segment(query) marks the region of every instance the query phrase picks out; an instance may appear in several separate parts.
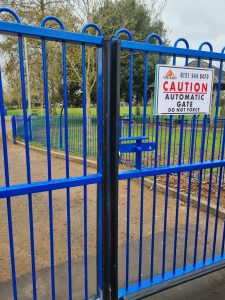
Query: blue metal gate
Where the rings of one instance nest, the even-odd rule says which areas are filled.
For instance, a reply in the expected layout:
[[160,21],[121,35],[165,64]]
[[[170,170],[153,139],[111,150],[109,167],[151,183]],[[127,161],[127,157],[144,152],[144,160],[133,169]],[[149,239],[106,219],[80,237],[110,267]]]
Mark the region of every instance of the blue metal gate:
[[[224,225],[218,231],[220,208],[221,192],[223,188],[225,134],[224,129],[224,120],[219,118],[220,96],[223,73],[224,48],[221,53],[214,53],[210,42],[203,42],[197,51],[189,49],[188,41],[183,38],[178,39],[172,47],[164,46],[161,37],[155,34],[150,34],[147,38],[145,43],[135,42],[131,33],[121,28],[116,34],[116,39],[122,33],[128,35],[128,40],[121,40],[121,51],[125,51],[130,58],[129,97],[129,116],[124,123],[122,118],[120,124],[120,149],[122,160],[126,165],[132,163],[134,169],[120,170],[119,179],[127,181],[126,249],[124,276],[125,280],[124,287],[119,288],[119,298],[130,296],[138,299],[158,292],[217,269],[224,267]],[[207,67],[212,68],[212,62],[216,61],[219,65],[215,90],[216,100],[214,104],[215,108],[215,116],[205,116],[199,119],[196,115],[192,116],[168,116],[149,116],[147,110],[149,95],[149,62],[155,59],[154,55],[158,55],[158,64],[164,63],[169,56],[170,65],[188,66],[190,60],[197,60],[196,66],[200,67],[203,59],[208,60]],[[132,116],[133,98],[133,75],[135,71],[134,56],[136,52],[143,53],[144,61],[143,115],[139,118]],[[133,219],[139,228],[139,240],[136,249],[136,258],[131,256],[134,246],[132,246],[131,230],[132,223],[131,218],[132,209],[131,184],[132,179],[140,179],[140,213],[138,222]],[[195,187],[196,188],[195,207],[194,217],[190,220],[190,213],[193,204],[192,195]],[[144,218],[146,206],[151,207],[151,215],[146,214],[150,220]],[[206,199],[205,212],[201,212],[204,195]],[[148,238],[144,237],[144,227],[148,224]],[[207,194],[203,195],[203,181],[207,186]],[[131,270],[136,263],[135,275],[131,276]],[[211,214],[212,210],[211,205],[213,201],[215,210],[212,218]],[[152,194],[146,190],[145,184],[151,188]],[[180,43],[184,44],[185,48],[177,48]],[[203,47],[208,47],[210,51],[203,51]],[[209,132],[211,132],[211,141],[209,146]],[[201,215],[201,237],[200,234],[200,213]],[[171,205],[171,195],[175,201]],[[154,44],[153,40],[157,41],[159,45]],[[162,206],[159,207],[162,196]],[[192,231],[190,226],[195,226]],[[217,148],[221,141],[221,147]],[[185,212],[181,212],[184,206]],[[209,236],[209,230],[213,231]],[[222,216],[222,223],[225,224]],[[147,205],[150,200],[151,205]],[[169,206],[173,205],[173,210]]]
[[[140,298],[219,269],[225,266],[224,254],[225,228],[224,215],[221,219],[220,203],[224,181],[225,121],[219,120],[220,94],[223,74],[224,48],[221,53],[214,53],[210,43],[206,42],[202,43],[198,50],[191,50],[187,41],[181,38],[176,41],[173,47],[165,46],[158,35],[152,34],[147,37],[146,42],[135,42],[130,31],[121,28],[113,38],[104,38],[101,29],[95,24],[87,24],[80,34],[66,31],[63,24],[58,18],[51,16],[44,18],[40,27],[23,25],[16,13],[7,8],[1,8],[0,12],[7,12],[15,17],[16,23],[0,21],[0,32],[7,35],[12,34],[17,37],[23,117],[13,118],[13,137],[15,142],[18,136],[24,140],[25,150],[27,181],[20,184],[11,184],[10,180],[8,146],[6,129],[4,96],[2,75],[0,83],[0,106],[5,185],[0,188],[0,198],[6,198],[13,292],[14,300],[18,297],[14,235],[13,218],[11,204],[11,197],[27,196],[29,212],[29,225],[33,299],[37,299],[37,288],[33,210],[33,196],[38,193],[48,192],[51,288],[51,298],[56,299],[54,244],[53,191],[66,189],[68,289],[68,298],[73,299],[73,278],[78,275],[72,273],[71,202],[71,189],[75,187],[83,187],[83,242],[84,298],[89,299],[88,236],[88,186],[97,184],[97,264],[96,295],[102,299],[122,299],[130,295]],[[158,64],[171,60],[173,65],[188,65],[190,59],[197,59],[197,68],[203,59],[207,60],[210,69],[214,60],[219,64],[216,91],[215,115],[210,118],[206,115],[200,120],[196,115],[186,118],[151,116],[149,112],[149,62],[157,57]],[[39,40],[42,63],[45,111],[45,125],[44,130],[47,155],[47,180],[32,181],[30,153],[31,133],[31,119],[27,114],[27,103],[24,65],[23,40],[24,36]],[[67,45],[77,45],[81,46],[82,122],[82,175],[73,177],[70,170],[70,145],[67,86]],[[60,133],[59,149],[64,149],[65,165],[65,178],[54,179],[52,175],[52,121],[49,108],[48,66],[47,45],[50,40],[60,44],[61,52],[63,97],[64,115],[63,114],[64,134]],[[86,94],[86,47],[95,47],[97,55],[96,61],[97,69],[97,133],[96,137],[97,151],[97,170],[93,173],[88,173],[88,124]],[[142,54],[144,71],[143,77],[144,83],[142,107],[142,116],[133,117],[134,98],[133,90],[136,54]],[[124,51],[129,57],[128,102],[128,116],[119,118],[121,62]],[[126,216],[120,216],[120,204],[119,181],[126,185]],[[118,241],[121,226],[125,226],[125,252],[121,253],[121,246]],[[203,185],[207,184],[207,194],[204,214],[201,214]],[[190,221],[193,200],[192,193],[196,185],[195,217]],[[133,205],[139,201],[139,220],[132,218]],[[61,30],[45,28],[48,21],[57,22]],[[138,227],[138,238],[135,234],[136,245],[131,238],[131,226]],[[91,27],[95,29],[99,35],[87,35],[86,30]],[[139,190],[132,196],[133,184],[139,186]],[[18,133],[18,121],[23,128],[21,137]],[[127,35],[128,40],[118,40],[121,34]],[[194,221],[194,232],[190,235],[190,225]],[[162,230],[157,231],[157,219],[162,226]],[[211,221],[212,204],[214,200],[214,215]],[[218,230],[219,222],[223,224],[223,230]],[[118,259],[125,262],[124,266],[117,263]],[[201,231],[202,238],[199,237],[200,225],[204,227]],[[152,207],[145,208],[146,200]],[[144,218],[146,211],[149,213],[148,220]],[[209,47],[209,51],[202,51],[205,46]],[[177,47],[182,42],[186,48]],[[143,271],[147,264],[148,272]],[[155,38],[159,44],[153,44]],[[159,203],[163,197],[163,206]],[[211,226],[213,233],[209,235]],[[171,206],[171,196],[174,201]],[[183,210],[181,218],[181,205]],[[124,162],[129,165],[124,167]]]
[[[51,16],[44,18],[40,27],[29,26],[22,24],[18,15],[10,9],[6,8],[0,8],[1,13],[8,13],[15,18],[15,22],[0,22],[0,32],[5,35],[12,34],[18,37],[18,61],[19,67],[22,105],[23,115],[21,119],[23,123],[23,134],[25,149],[27,183],[13,185],[10,181],[9,161],[6,126],[4,111],[5,107],[3,93],[3,80],[1,75],[0,88],[0,102],[2,139],[4,164],[5,186],[0,187],[0,198],[7,198],[7,210],[11,265],[13,296],[17,300],[18,294],[16,260],[14,242],[14,237],[16,228],[13,227],[13,217],[11,205],[12,197],[27,195],[29,211],[30,241],[31,266],[32,274],[32,293],[33,299],[37,299],[37,280],[35,242],[33,212],[33,198],[35,193],[39,193],[48,192],[49,225],[50,259],[51,289],[51,298],[55,299],[57,295],[56,293],[55,262],[54,229],[57,221],[53,222],[53,205],[54,201],[53,192],[60,189],[66,191],[67,235],[68,284],[68,298],[72,300],[73,288],[72,284],[75,274],[72,274],[72,256],[71,219],[71,188],[78,187],[83,187],[83,229],[84,285],[84,298],[89,299],[88,256],[87,197],[88,187],[91,185],[97,185],[101,183],[102,177],[102,155],[101,151],[102,135],[102,52],[103,39],[102,33],[98,26],[94,24],[88,24],[83,27],[81,34],[66,31],[63,24],[58,18]],[[45,131],[47,155],[47,181],[42,178],[36,182],[32,180],[30,152],[30,129],[28,124],[26,86],[24,64],[24,37],[36,39],[40,44],[40,53],[42,61],[45,113]],[[70,171],[69,150],[68,119],[67,70],[67,49],[68,45],[80,45],[82,56],[81,85],[82,83],[82,124],[83,128],[82,139],[82,153],[81,158],[83,161],[82,173],[78,176],[72,176]],[[52,121],[50,116],[49,99],[48,65],[51,64],[47,57],[48,52],[47,45],[49,41],[55,41],[61,48],[61,57],[63,96],[64,115],[63,113],[64,127],[64,141],[65,177],[55,179],[52,174],[51,137],[51,127]],[[97,66],[97,86],[98,94],[97,98],[98,106],[98,154],[97,158],[98,166],[97,170],[92,174],[88,171],[87,160],[87,121],[86,98],[86,47],[95,47],[97,54],[96,64]],[[54,21],[61,29],[57,30],[46,27],[46,23]],[[95,36],[86,34],[87,29],[91,27],[95,29],[98,35]],[[14,164],[16,164],[16,157],[13,157]],[[99,202],[101,198],[99,195]]]

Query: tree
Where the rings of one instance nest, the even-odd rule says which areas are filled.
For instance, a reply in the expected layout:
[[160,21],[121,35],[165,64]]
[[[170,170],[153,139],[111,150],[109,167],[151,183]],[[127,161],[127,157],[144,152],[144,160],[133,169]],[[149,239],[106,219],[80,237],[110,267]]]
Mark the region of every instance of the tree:
[[[71,1],[71,5],[76,4],[78,8],[77,14],[78,13],[81,26],[88,22],[94,22],[102,29],[105,35],[113,36],[119,28],[125,27],[133,33],[135,39],[139,41],[144,41],[150,32],[157,32],[167,42],[166,36],[167,32],[161,19],[161,13],[164,6],[164,2],[161,2],[157,7],[156,1],[152,0],[148,2],[133,0],[104,1],[98,0],[78,0],[76,1]],[[96,82],[97,78],[96,73],[96,49],[93,47],[86,47],[86,90],[87,110],[89,114],[91,101],[94,102],[95,100]],[[134,95],[138,102],[143,98],[143,88],[144,80],[139,79],[143,77],[144,71],[144,58],[143,54],[139,53],[134,57],[136,62],[133,82],[134,80]],[[81,68],[81,57],[82,59],[81,47],[77,46],[72,48],[68,58],[70,66],[75,74],[74,78],[80,82],[82,81]],[[121,96],[128,102],[127,87],[129,76],[129,59],[127,53],[122,57],[121,84]],[[154,74],[153,65],[158,59],[158,55],[152,55],[151,60],[151,64],[149,68],[149,78],[152,83]],[[95,30],[89,30],[89,33],[96,34]],[[76,55],[76,60],[73,59]]]
[[[52,14],[59,11],[59,8],[64,9],[68,8],[69,2],[70,1],[64,0],[65,1],[57,0],[13,0],[15,1],[7,0],[2,0],[1,2],[2,6],[10,7],[10,8],[15,10],[20,17],[22,18],[24,23],[31,24],[40,25],[41,20],[47,15]],[[8,16],[7,14],[7,18],[11,18]]]
[[[16,11],[24,23],[40,26],[42,19],[47,15],[57,15],[70,30],[74,30],[76,25],[76,18],[70,11],[68,5],[68,1],[47,1],[43,0],[27,1],[11,1],[3,0],[3,5],[8,6]],[[20,76],[17,37],[13,36],[6,36],[1,44],[1,53],[4,58],[4,67],[5,79],[10,87],[12,96],[16,97],[21,106]],[[46,44],[47,53],[46,57],[47,61],[49,84],[49,103],[50,111],[56,114],[55,104],[60,101],[58,93],[58,87],[62,81],[61,47],[57,42],[48,42]],[[42,59],[41,42],[38,40],[27,38],[29,68],[30,76],[31,98],[38,98],[42,104],[43,102],[43,82]],[[45,25],[56,29],[60,26],[54,22],[50,21]],[[10,15],[6,14],[5,19],[10,20],[11,19]]]
[[[133,0],[106,1],[102,0],[66,0],[62,1],[40,0],[19,0],[11,1],[3,0],[3,5],[8,5],[18,12],[23,22],[39,26],[44,16],[49,15],[55,15],[63,21],[67,30],[80,32],[84,24],[88,22],[96,22],[105,34],[112,35],[121,27],[125,27],[133,33],[135,39],[144,41],[147,35],[152,32],[156,32],[165,38],[166,32],[160,16],[163,4],[157,6],[155,1],[151,0],[147,3],[143,1]],[[47,54],[49,82],[49,96],[50,108],[54,110],[56,102],[62,102],[62,72],[61,49],[60,43],[47,41]],[[77,102],[71,99],[72,95],[78,95],[82,88],[82,49],[81,45],[67,44],[67,52],[68,92],[71,104]],[[28,39],[29,55],[29,62],[30,74],[33,97],[43,99],[43,79],[41,55],[41,45],[40,40]],[[20,90],[19,85],[12,85],[12,78],[14,78],[14,82],[19,82],[19,71],[17,41],[16,37],[7,37],[2,44],[1,49],[5,54],[5,77],[12,89],[17,95]],[[86,91],[87,113],[90,113],[91,101],[96,101],[96,83],[97,79],[96,52],[96,48],[86,45]],[[143,77],[144,69],[144,58],[142,54],[138,53],[135,57],[134,86],[134,97],[142,99],[143,89],[143,80],[139,79]],[[125,53],[122,58],[122,76],[121,93],[123,98],[127,101],[127,87],[129,75],[129,64],[128,53]],[[55,22],[48,22],[47,26],[54,28],[58,26]],[[150,66],[149,77],[151,81],[153,77],[152,62]],[[95,30],[89,28],[87,33],[98,34]],[[152,60],[156,61],[157,55]]]
[[[148,2],[133,0],[120,0],[113,2],[105,2],[103,6],[99,10],[98,14],[94,17],[94,21],[98,24],[100,18],[103,20],[102,25],[102,29],[106,35],[113,36],[118,28],[126,28],[132,33],[134,40],[144,42],[149,34],[156,33],[163,39],[164,43],[168,44],[167,31],[161,19],[161,14],[166,3],[162,2],[157,6],[155,1]],[[144,69],[145,53],[134,52],[133,83],[133,98],[139,105],[142,100],[143,102],[144,86]],[[129,51],[124,51],[122,55],[121,66],[121,96],[125,102],[128,102],[129,97],[128,93],[129,89],[128,87],[129,83]],[[148,79],[149,85],[154,82],[155,65],[157,64],[159,59],[157,54],[151,54],[150,56],[148,67]],[[127,39],[127,35],[121,35],[120,38]],[[163,58],[163,62],[166,63],[166,58]],[[111,16],[111,11],[115,12]]]

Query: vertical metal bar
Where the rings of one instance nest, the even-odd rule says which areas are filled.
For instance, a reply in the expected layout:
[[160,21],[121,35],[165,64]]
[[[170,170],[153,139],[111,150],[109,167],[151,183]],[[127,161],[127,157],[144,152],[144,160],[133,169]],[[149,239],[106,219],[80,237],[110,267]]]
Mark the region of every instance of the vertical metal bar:
[[122,137],[123,136],[122,129],[122,118],[120,115],[119,120],[119,137]]
[[103,237],[102,241],[103,259],[103,299],[118,299],[118,160],[119,142],[118,144],[119,132],[118,124],[119,116],[120,86],[120,41],[115,41],[112,46],[111,38],[104,37],[103,46],[103,115],[103,184],[102,182],[103,187],[102,191],[103,195],[103,214],[102,218],[103,224]]
[[[153,191],[153,195],[152,214],[152,229],[151,244],[150,263],[150,279],[151,283],[153,281],[154,273],[154,262],[155,242],[155,226],[156,212],[156,208],[157,188],[157,176],[154,176]],[[158,150],[159,136],[158,138],[159,132],[159,116],[156,116],[155,136],[155,143],[156,145],[154,155],[154,167],[155,169],[158,165]],[[159,64],[163,63],[162,62],[162,56],[163,55],[159,54]],[[146,125],[146,121],[142,123],[145,125]],[[144,107],[145,109],[145,114],[146,112],[146,107]],[[147,107],[147,102],[145,104]]]
[[28,117],[29,127],[29,137],[30,143],[33,139],[33,135],[32,122],[32,116],[30,116]]
[[221,251],[221,257],[225,256],[224,255],[225,240],[225,221],[224,219],[223,228],[222,240]]
[[14,116],[11,117],[12,131],[13,143],[16,144],[17,131],[16,126],[16,117]]
[[191,120],[191,125],[189,139],[189,143],[188,158],[188,163],[190,163],[191,151],[192,139],[193,129],[193,125],[194,115]]
[[[142,256],[143,236],[143,220],[144,200],[144,177],[141,177],[141,182],[140,203],[140,224],[139,243],[139,247],[138,276],[138,281],[139,285],[141,285],[142,271]],[[148,88],[148,52],[145,52],[144,76],[144,98],[143,105],[144,109],[143,111],[142,130],[142,135],[145,136],[146,130],[146,112]],[[136,168],[141,168],[142,157],[142,153],[137,153],[136,156]]]
[[143,104],[144,108],[143,113],[143,120],[142,124],[143,128],[142,135],[145,136],[146,128],[146,119],[147,105],[148,89],[148,52],[145,52],[145,62],[144,79],[144,99]]
[[[214,159],[215,151],[216,140],[217,128],[218,115],[219,111],[220,91],[220,87],[222,78],[223,70],[223,60],[220,61],[220,66],[218,78],[217,94],[216,101],[216,108],[214,122],[213,137],[212,146],[211,157],[211,161],[215,160]],[[203,259],[204,264],[206,260],[207,250],[208,236],[209,218],[210,208],[211,198],[213,173],[213,169],[210,169],[209,187],[208,192],[207,212],[206,214],[205,233],[204,244]]]
[[185,163],[185,159],[186,149],[186,145],[187,131],[187,124],[188,120],[189,119],[185,118],[184,133],[184,138],[183,153],[183,165]]
[[158,165],[161,166],[162,162],[161,163],[162,157],[162,138],[163,132],[162,134],[163,130],[163,125],[162,127],[163,123],[162,125],[163,119],[161,116],[160,121],[160,139],[159,144],[160,142],[160,146],[159,149],[160,147],[159,152],[159,161]]
[[176,151],[176,143],[177,129],[176,131],[177,127],[177,118],[175,118],[175,129],[174,138],[174,142],[173,157],[173,165],[175,163]]
[[27,84],[27,88],[28,104],[28,111],[30,117],[31,114],[31,104],[30,87],[30,80],[29,71],[28,54],[27,39],[28,38],[24,37],[24,41],[25,55],[25,60],[26,72]]
[[[52,173],[51,152],[51,135],[50,118],[49,103],[48,82],[47,60],[46,55],[46,43],[44,38],[42,38],[42,58],[43,74],[44,90],[45,112],[46,139],[47,151],[47,159],[48,177],[48,181],[52,180]],[[54,258],[54,236],[53,229],[54,231],[53,218],[53,214],[52,195],[52,191],[48,191],[49,205],[49,221],[50,247],[50,251],[51,283],[51,291],[52,299],[55,299],[55,279]]]
[[[220,167],[219,175],[218,190],[217,194],[216,211],[215,219],[214,230],[213,245],[212,254],[212,258],[214,261],[215,256],[217,240],[217,236],[218,222],[219,213],[220,199],[221,195],[222,177],[223,167]],[[225,141],[225,126],[224,124],[223,131],[223,140],[221,154],[221,160],[224,160]]]
[[[65,147],[66,169],[66,178],[70,178],[69,154],[69,136],[68,115],[68,105],[67,84],[67,80],[66,59],[66,44],[63,40],[62,45],[62,55],[63,77],[63,90],[64,112],[64,127]],[[71,225],[70,204],[70,189],[68,188],[66,189],[67,209],[67,239],[68,261],[68,283],[69,295],[69,299],[72,299],[72,264],[71,243]]]
[[59,118],[59,146],[61,150],[63,148],[63,144],[62,131],[62,115],[60,115]]
[[111,270],[112,268],[111,277],[112,282],[111,285],[111,293],[112,299],[118,299],[118,164],[119,142],[119,132],[118,123],[119,117],[120,95],[120,56],[121,50],[120,41],[114,41],[112,47],[112,74],[111,81],[112,79],[111,102],[112,117],[111,122],[112,122],[111,129],[111,154],[112,158],[111,162],[112,190],[112,208],[111,212],[112,226],[112,253]]
[[[5,120],[4,105],[3,86],[2,85],[2,73],[0,68],[0,109],[2,136],[2,140],[3,154],[4,162],[5,180],[5,184],[7,188],[10,184],[9,168],[8,157],[7,141],[6,128]],[[8,228],[9,238],[10,248],[11,270],[12,274],[12,278],[13,294],[14,300],[17,300],[17,291],[16,270],[15,262],[14,249],[14,245],[13,230],[12,217],[11,204],[11,200],[9,196],[7,199],[7,208]]]
[[[152,118],[152,123],[151,136],[152,142],[154,139],[154,129],[155,125],[154,127],[155,123],[154,121],[155,121],[154,115]],[[149,166],[153,167],[153,154],[151,151],[151,165]]]
[[130,254],[130,179],[128,179],[127,182],[127,209],[126,220],[127,218],[126,227],[126,290],[128,290],[129,284],[129,272]]
[[[22,34],[21,36],[19,33],[18,38],[19,53],[20,75],[21,88],[22,98],[23,118],[24,124],[24,130],[25,146],[26,160],[27,180],[27,184],[31,183],[31,174],[30,163],[29,142],[29,138],[27,120],[27,113],[26,92],[25,82],[24,67],[23,46]],[[32,196],[33,195],[29,194],[28,197],[29,216],[30,234],[30,239],[31,257],[32,275],[33,293],[33,297],[35,300],[37,296],[36,293],[36,276],[35,257],[34,236],[33,219]]]
[[[208,127],[207,130],[207,139],[206,146],[205,157],[205,161],[209,160],[208,159],[208,151],[209,141],[210,127],[210,117],[208,117],[207,120]],[[207,170],[204,170],[204,177],[205,179],[206,175]]]
[[144,202],[144,177],[141,177],[141,184],[140,201],[140,225],[139,242],[139,251],[138,274],[138,282],[139,286],[141,285],[142,273],[142,256],[143,238],[143,220]]
[[[165,273],[166,255],[166,246],[167,228],[167,223],[168,205],[169,186],[169,175],[167,175],[166,178],[166,188],[165,197],[164,216],[164,220],[163,239],[163,245],[162,264],[162,277],[164,277]],[[170,166],[171,148],[172,138],[172,121],[173,117],[171,116],[170,115],[169,128],[169,136],[168,143],[167,162],[167,166]]]
[[[179,218],[179,214],[180,196],[180,173],[178,173],[177,185],[177,189],[176,206],[175,223],[174,242],[174,247],[173,266],[173,272],[175,275],[176,269],[176,264],[177,244],[178,226]],[[178,165],[180,165],[182,161],[182,157],[183,141],[183,137],[184,119],[184,115],[182,115],[181,122],[180,131],[179,150],[178,161]]]
[[[148,122],[149,120],[148,125],[148,132],[147,135],[149,139],[150,137],[150,129],[151,117],[149,114]],[[146,167],[151,167],[149,165],[150,155],[148,152],[147,157]]]
[[[130,251],[129,253],[130,247],[130,189],[131,183],[129,178],[127,181],[127,201],[126,230],[126,276],[125,274],[126,280],[126,288],[128,291],[129,281],[129,269]],[[131,49],[130,54],[130,64],[129,83],[129,129],[128,136],[131,137],[132,133],[132,109],[133,81],[133,52]],[[129,163],[131,163],[130,152],[129,154]]]
[[[193,264],[195,267],[197,258],[198,240],[199,225],[200,209],[201,201],[202,183],[202,179],[203,171],[201,170],[198,172],[200,173],[199,176],[198,195],[197,209],[196,218],[196,225],[195,236],[194,251]],[[205,143],[206,127],[206,122],[207,116],[204,116],[202,127],[202,136],[201,145],[200,162],[202,162],[203,164],[204,158]]]
[[[97,169],[98,173],[102,174],[102,120],[103,122],[102,115],[102,86],[103,82],[102,71],[103,73],[102,64],[103,60],[102,51],[102,47],[99,47],[97,51],[97,126],[98,130],[97,136],[98,140],[97,163]],[[102,204],[103,206],[102,199],[102,182],[97,187],[97,294],[99,298],[103,290],[102,289],[102,234]]]
[[164,149],[163,153],[164,151],[164,156],[163,161],[164,159],[164,166],[166,163],[166,151],[167,137],[168,125],[168,121],[167,123],[168,119],[166,117],[166,126],[164,136]]
[[[150,264],[150,280],[153,281],[154,271],[154,261],[155,235],[155,224],[156,206],[157,188],[157,176],[154,176],[153,191],[153,196],[152,215],[152,230],[151,245]],[[156,147],[155,148],[154,167],[155,168],[157,167],[158,163],[158,140],[159,122],[159,116],[156,116],[155,138]]]
[[196,152],[197,143],[198,131],[199,124],[199,120],[197,117],[196,131],[195,135],[194,150],[194,162],[196,162],[196,154],[197,150]]
[[[186,220],[185,225],[186,223],[185,230],[185,235],[184,250],[184,254],[183,269],[186,270],[187,256],[188,237],[189,231],[189,224],[190,206],[191,193],[192,177],[192,171],[189,172],[188,189],[187,205],[186,212]],[[192,120],[191,131],[192,134],[189,136],[191,137],[190,144],[189,162],[190,164],[193,162],[194,150],[195,129],[196,125],[196,115],[194,115]]]
[[[223,134],[223,128],[222,124],[223,125],[221,121],[220,137],[219,138],[220,142],[219,143],[219,147],[217,157],[218,161],[220,158],[221,155],[222,157],[222,150],[223,144],[222,146]],[[218,177],[219,169],[221,168],[217,168],[216,175],[216,184],[218,181]]]
[[131,49],[130,54],[130,65],[129,82],[129,136],[131,136],[132,132],[132,100],[133,84],[133,52]]
[[[129,112],[128,129],[128,136],[130,137],[132,134],[132,104],[133,82],[133,50],[130,51],[130,55],[129,78]],[[129,159],[129,163],[131,163],[131,153],[128,153]]]
[[[87,134],[89,134],[89,132],[87,132],[87,113],[86,92],[86,47],[84,43],[82,45],[82,95],[83,117],[83,175],[86,176],[87,174]],[[83,188],[84,200],[84,280],[85,300],[89,299],[88,298],[88,264],[87,241],[88,237],[87,236],[87,187],[85,184]]]

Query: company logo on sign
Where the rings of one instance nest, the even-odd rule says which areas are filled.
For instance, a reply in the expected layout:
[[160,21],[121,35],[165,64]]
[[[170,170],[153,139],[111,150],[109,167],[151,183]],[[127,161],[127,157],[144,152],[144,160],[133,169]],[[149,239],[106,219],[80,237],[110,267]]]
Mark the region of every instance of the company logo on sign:
[[164,79],[177,79],[177,77],[176,77],[171,69],[169,69],[169,70],[164,77]]
[[196,115],[201,114],[210,114],[213,86],[214,69],[184,67],[161,65],[157,65],[156,69],[155,94],[154,92],[155,106],[154,110],[156,115],[177,115],[192,114]]

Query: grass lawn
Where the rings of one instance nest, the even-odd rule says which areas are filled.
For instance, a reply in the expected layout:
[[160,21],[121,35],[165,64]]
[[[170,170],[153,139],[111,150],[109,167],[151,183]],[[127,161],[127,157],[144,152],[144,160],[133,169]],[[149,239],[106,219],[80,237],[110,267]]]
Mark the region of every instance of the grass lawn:
[[[68,110],[68,114],[71,115],[78,115],[82,116],[83,110],[82,108],[69,108]],[[21,109],[15,109],[11,110],[9,109],[7,110],[7,114],[8,116],[17,115],[22,115],[23,113]],[[122,107],[121,105],[120,110],[120,114],[121,116],[128,115],[129,113],[129,108],[127,107]],[[33,108],[32,113],[35,113],[39,115],[43,115],[45,114],[45,110],[43,109],[34,109]],[[97,109],[94,107],[95,108],[91,108],[90,113],[91,116],[96,117],[97,113]],[[148,116],[149,115],[153,115],[153,111],[152,107],[148,106],[146,110]],[[132,113],[135,117],[136,113],[136,106],[133,106],[132,109]],[[61,109],[56,109],[57,115],[60,115],[61,111]],[[140,113],[142,116],[143,112],[143,106],[141,106],[140,109]],[[204,115],[200,115],[198,119],[202,119]],[[192,117],[191,115],[186,117],[189,119],[193,118]],[[219,107],[219,114],[220,116],[220,111],[221,107]]]
[[[69,108],[68,110],[68,114],[71,115],[82,115],[83,111],[83,109],[81,108]],[[7,115],[11,116],[12,115],[22,115],[23,113],[21,109],[14,109],[12,110],[8,109],[7,111]],[[120,114],[123,115],[127,115],[129,111],[127,107],[121,107],[120,110]],[[33,108],[32,113],[36,113],[39,115],[41,115],[45,113],[45,110],[41,109],[34,109]],[[97,115],[97,111],[96,108],[91,108],[91,116],[95,116]],[[58,115],[60,115],[61,111],[61,109],[56,109]],[[133,114],[135,114],[135,112],[136,108],[133,108]],[[150,113],[150,108],[148,108],[147,111],[147,113]],[[141,113],[143,110],[143,108],[141,108]]]

